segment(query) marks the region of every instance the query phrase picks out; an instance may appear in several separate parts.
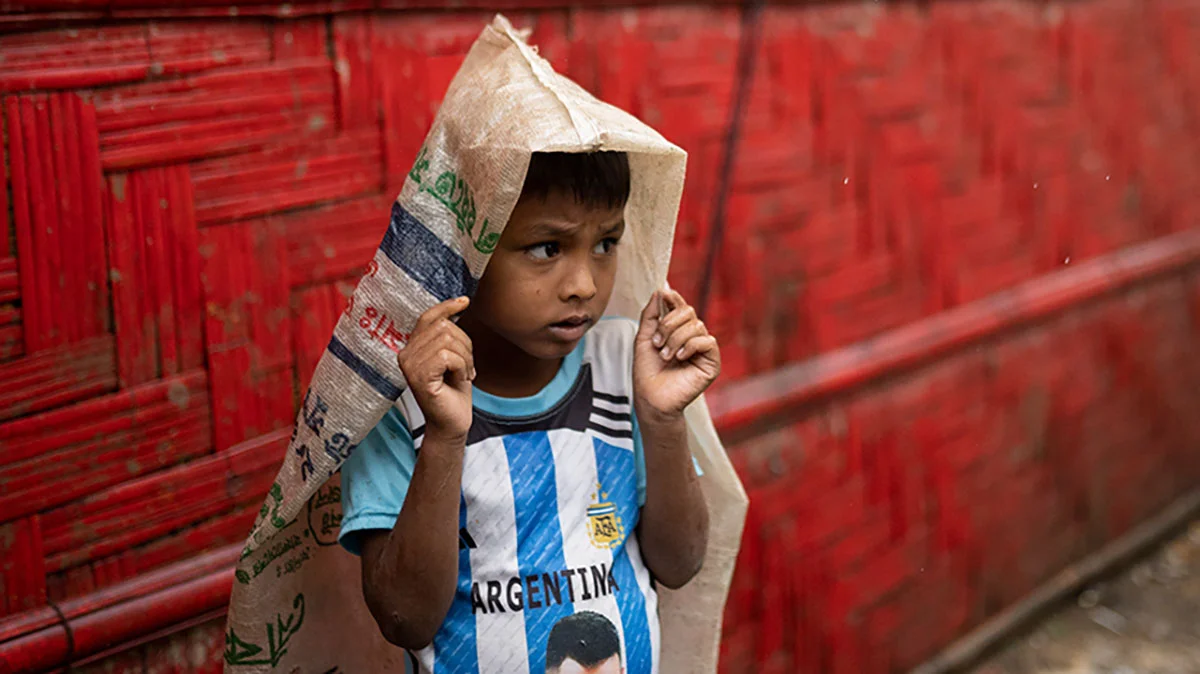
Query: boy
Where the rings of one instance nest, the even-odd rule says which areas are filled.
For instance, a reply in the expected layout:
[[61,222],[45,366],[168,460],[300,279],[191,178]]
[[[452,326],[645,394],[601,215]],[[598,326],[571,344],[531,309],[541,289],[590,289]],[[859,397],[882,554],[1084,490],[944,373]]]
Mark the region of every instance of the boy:
[[616,626],[627,673],[655,672],[660,641],[654,580],[675,589],[689,581],[702,565],[708,532],[708,513],[688,447],[683,411],[718,375],[721,363],[717,343],[678,293],[656,292],[639,321],[601,320],[613,289],[631,177],[624,153],[600,152],[586,154],[534,153],[522,193],[473,298],[450,299],[425,312],[397,359],[410,387],[342,467],[342,545],[361,556],[364,598],[386,640],[409,651],[419,672],[545,672],[548,634],[563,618],[585,610],[604,616]]

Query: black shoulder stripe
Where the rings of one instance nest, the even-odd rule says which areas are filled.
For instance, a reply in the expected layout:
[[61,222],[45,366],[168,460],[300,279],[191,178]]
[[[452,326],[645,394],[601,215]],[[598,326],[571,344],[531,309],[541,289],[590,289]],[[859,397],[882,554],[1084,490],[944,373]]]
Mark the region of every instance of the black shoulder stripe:
[[628,396],[615,395],[601,392],[599,391],[594,391],[593,396],[598,399],[606,401],[611,403],[627,405],[631,402]]
[[614,438],[632,439],[633,434],[631,429],[614,429],[599,424],[595,422],[590,422],[587,427],[591,430],[601,434],[607,435]]
[[595,415],[616,421],[631,422],[631,414],[628,412],[616,412],[596,406],[594,406],[590,412]]

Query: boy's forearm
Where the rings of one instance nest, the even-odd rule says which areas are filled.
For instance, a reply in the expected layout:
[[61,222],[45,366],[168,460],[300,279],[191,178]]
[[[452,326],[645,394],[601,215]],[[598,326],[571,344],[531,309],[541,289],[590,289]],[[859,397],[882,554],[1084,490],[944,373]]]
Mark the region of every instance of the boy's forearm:
[[417,650],[429,644],[445,618],[453,599],[458,569],[458,531],[464,440],[432,437],[427,436],[417,461],[404,505],[392,530],[366,542],[364,546],[364,592],[368,606],[386,638],[395,645]]
[[699,571],[703,563],[708,537],[708,511],[687,443],[686,423],[684,417],[661,419],[638,414],[646,465],[646,502],[642,509],[639,535],[644,561],[660,583],[673,589],[683,586]]

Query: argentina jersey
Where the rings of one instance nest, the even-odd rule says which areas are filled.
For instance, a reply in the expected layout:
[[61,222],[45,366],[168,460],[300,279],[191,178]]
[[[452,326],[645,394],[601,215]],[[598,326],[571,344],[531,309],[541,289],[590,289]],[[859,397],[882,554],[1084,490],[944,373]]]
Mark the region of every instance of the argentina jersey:
[[[582,664],[590,671],[622,671],[628,674],[649,674],[657,671],[660,638],[656,594],[643,562],[635,533],[645,492],[644,459],[632,407],[632,362],[636,323],[622,319],[601,320],[566,358],[555,378],[540,393],[525,399],[502,398],[473,390],[474,416],[465,449],[461,495],[458,578],[455,596],[445,621],[429,647],[411,654],[416,671],[428,674],[494,674],[564,672]],[[425,419],[410,392],[406,392],[342,467],[343,518],[340,540],[345,548],[359,555],[361,531],[391,529],[403,503],[422,442]]]

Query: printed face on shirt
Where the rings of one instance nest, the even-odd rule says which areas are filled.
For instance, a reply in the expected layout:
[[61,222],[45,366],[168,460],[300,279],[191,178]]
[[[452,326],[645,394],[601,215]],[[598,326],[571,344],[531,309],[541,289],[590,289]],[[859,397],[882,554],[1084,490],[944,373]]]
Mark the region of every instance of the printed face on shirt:
[[619,655],[615,655],[606,660],[589,667],[580,664],[572,658],[569,658],[563,662],[561,666],[548,670],[548,674],[623,674]]
[[582,205],[571,195],[553,191],[545,197],[519,200],[492,256],[467,314],[471,319],[531,356],[547,359],[561,358],[571,352],[590,327],[604,314],[613,290],[617,267],[617,246],[625,229],[623,208],[608,209]]
[[613,622],[601,614],[591,611],[583,611],[565,617],[556,623],[548,638],[546,653],[546,670],[548,674],[623,674],[620,651],[620,638]]

